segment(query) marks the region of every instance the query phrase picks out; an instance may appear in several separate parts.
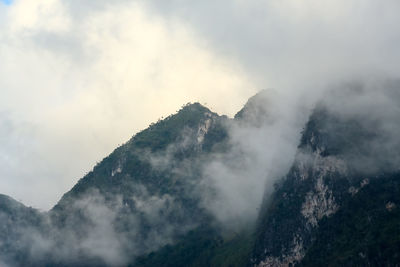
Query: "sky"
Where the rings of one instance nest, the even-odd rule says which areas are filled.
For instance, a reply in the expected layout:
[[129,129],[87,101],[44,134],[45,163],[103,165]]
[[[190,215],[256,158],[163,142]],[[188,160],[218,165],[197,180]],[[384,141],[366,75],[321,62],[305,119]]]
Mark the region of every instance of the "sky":
[[7,194],[29,206],[47,210],[86,173],[117,146],[151,123],[176,111],[187,102],[200,102],[218,113],[233,116],[251,96],[261,89],[272,88],[280,94],[280,99],[287,99],[288,110],[296,112],[291,103],[311,103],[332,83],[347,79],[380,76],[399,77],[400,53],[398,47],[400,40],[400,2],[393,0],[381,2],[370,0],[303,0],[218,0],[191,1],[171,0],[116,0],[111,2],[103,0],[2,0],[0,9],[0,193]]
[[7,5],[9,5],[13,2],[10,0],[4,0],[0,1]]

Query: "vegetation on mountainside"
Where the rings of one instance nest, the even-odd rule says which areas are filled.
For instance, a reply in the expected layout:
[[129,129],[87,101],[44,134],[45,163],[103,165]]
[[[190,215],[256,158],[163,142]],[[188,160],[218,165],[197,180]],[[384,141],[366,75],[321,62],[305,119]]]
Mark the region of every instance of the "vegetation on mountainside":
[[315,237],[315,241],[308,251],[300,266],[398,266],[400,259],[400,173],[394,174],[383,174],[370,180],[370,183],[362,188],[353,196],[350,195],[347,200],[343,203],[342,208],[333,216],[329,218],[324,218],[320,221],[318,231]]
[[[206,114],[219,116],[198,103],[185,105],[178,113],[156,123],[132,137],[128,142],[118,148],[94,167],[93,171],[90,172],[77,183],[69,192],[64,195],[59,204],[55,205],[55,209],[59,209],[63,202],[70,198],[76,198],[90,189],[96,188],[102,193],[131,193],[132,182],[136,183],[144,183],[151,192],[167,192],[181,189],[176,188],[172,178],[173,160],[186,158],[186,160],[195,155],[200,154],[192,148],[194,147],[183,148],[179,148],[173,151],[170,168],[162,170],[156,170],[152,166],[148,156],[170,156],[165,154],[168,146],[176,144],[183,141],[184,129],[189,129],[194,127],[207,118]],[[227,135],[223,125],[223,121],[217,116],[217,123],[205,137],[204,141],[205,151],[210,151],[214,145],[225,139]],[[116,165],[124,169],[120,172],[115,172]]]
[[209,226],[203,226],[191,231],[179,242],[174,245],[167,245],[159,250],[138,258],[136,262],[132,267],[150,267],[154,266],[165,267],[185,266],[192,267],[212,266],[231,267],[238,267],[247,265],[253,243],[253,236],[252,231],[248,229],[238,234],[232,233],[233,237],[229,238],[228,236],[223,237],[219,231]]
[[[109,209],[115,217],[108,218],[113,232],[125,238],[123,250],[129,254],[128,264],[132,267],[215,266],[237,267],[250,265],[250,258],[260,261],[265,257],[265,251],[278,258],[288,253],[288,249],[293,243],[293,232],[301,241],[306,254],[298,266],[380,266],[396,266],[400,261],[400,174],[396,172],[379,173],[365,177],[365,172],[358,172],[358,162],[380,158],[372,154],[376,151],[368,151],[368,142],[376,137],[375,128],[356,119],[343,120],[320,107],[314,112],[306,126],[299,148],[299,152],[319,154],[311,160],[337,156],[348,164],[356,162],[350,172],[344,174],[331,168],[325,172],[324,166],[316,171],[308,160],[299,165],[295,163],[285,178],[279,181],[272,196],[266,199],[261,211],[257,227],[249,226],[239,233],[222,229],[201,201],[197,186],[201,177],[202,164],[210,158],[212,152],[229,152],[228,131],[229,119],[217,115],[199,104],[187,104],[176,114],[150,125],[148,129],[141,131],[99,163],[69,191],[47,215],[27,207],[0,194],[0,256],[7,255],[0,262],[11,262],[19,266],[108,266],[101,256],[80,251],[68,260],[60,259],[49,250],[43,254],[31,255],[37,239],[26,240],[26,229],[32,230],[35,236],[56,238],[48,243],[55,246],[50,249],[63,248],[67,233],[74,236],[74,246],[83,240],[96,222],[87,217],[87,210],[75,204],[88,195]],[[333,216],[324,216],[312,226],[301,212],[307,194],[318,194],[315,184],[319,178],[340,207]],[[257,106],[254,98],[235,117],[236,121],[246,120],[246,112],[250,112]],[[211,120],[206,132],[198,140],[199,129],[207,120]],[[145,205],[154,202],[158,206],[150,214]],[[165,229],[168,233],[168,241],[158,240]],[[152,239],[157,239],[157,246],[148,245]],[[370,182],[360,187],[360,183],[368,177]],[[101,213],[96,219],[101,220],[109,214]],[[348,190],[357,185],[357,191]]]

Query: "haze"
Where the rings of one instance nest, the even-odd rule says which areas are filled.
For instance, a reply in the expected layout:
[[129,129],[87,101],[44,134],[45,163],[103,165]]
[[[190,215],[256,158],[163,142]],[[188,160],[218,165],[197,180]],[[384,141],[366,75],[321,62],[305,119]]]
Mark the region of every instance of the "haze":
[[[400,37],[400,3],[395,0],[380,2],[370,0],[328,1],[307,0],[301,2],[288,0],[252,1],[235,0],[203,1],[154,0],[150,1],[56,0],[14,0],[0,3],[0,156],[0,192],[11,196],[27,205],[47,210],[88,171],[119,144],[126,142],[132,135],[163,116],[173,113],[187,102],[200,102],[218,113],[233,116],[252,95],[263,88],[274,88],[278,93],[279,106],[288,106],[287,113],[297,113],[300,106],[310,107],[315,99],[331,84],[347,79],[383,76],[398,78],[400,55],[398,48]],[[305,105],[289,105],[301,102]]]

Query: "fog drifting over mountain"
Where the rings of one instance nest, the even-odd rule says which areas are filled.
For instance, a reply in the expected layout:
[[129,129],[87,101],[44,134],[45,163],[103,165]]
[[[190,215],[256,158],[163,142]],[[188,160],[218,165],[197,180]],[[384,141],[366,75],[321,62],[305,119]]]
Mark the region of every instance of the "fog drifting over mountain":
[[285,121],[278,123],[283,127],[288,127],[299,112],[306,113],[328,88],[348,80],[398,78],[400,55],[397,46],[399,40],[400,2],[392,0],[381,3],[373,1],[324,1],[308,0],[301,3],[294,1],[183,1],[147,1],[57,0],[17,0],[8,5],[0,5],[0,57],[0,88],[2,95],[0,102],[0,191],[28,204],[46,210],[100,159],[152,122],[177,110],[183,103],[197,101],[207,104],[212,110],[231,116],[257,91],[264,88],[274,88],[278,93],[271,101],[278,107],[284,107]]

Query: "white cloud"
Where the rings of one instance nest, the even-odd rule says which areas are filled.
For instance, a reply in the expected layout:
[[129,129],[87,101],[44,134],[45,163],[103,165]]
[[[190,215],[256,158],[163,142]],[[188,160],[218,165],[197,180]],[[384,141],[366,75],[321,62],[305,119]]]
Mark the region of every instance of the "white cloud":
[[[400,5],[397,0],[388,0],[383,3],[370,0],[336,1],[254,0],[189,1],[171,0],[134,1],[120,0],[111,2],[102,0],[16,0],[12,6],[0,6],[0,59],[0,109],[18,128],[22,140],[29,140],[24,146],[26,159],[33,159],[30,167],[25,167],[27,175],[19,168],[6,165],[12,160],[15,166],[27,166],[13,151],[3,149],[10,160],[2,162],[0,186],[2,191],[35,206],[48,207],[98,160],[137,131],[161,117],[172,113],[187,101],[200,101],[218,112],[233,115],[251,94],[262,88],[275,88],[286,100],[282,104],[290,107],[287,113],[299,113],[297,102],[312,103],[331,82],[376,75],[398,77],[400,55],[397,45],[399,41]],[[31,192],[49,192],[39,197],[21,192],[21,186],[26,183],[35,184]],[[14,139],[4,134],[5,143]]]
[[23,31],[28,34],[31,31],[36,32],[40,31],[57,32],[69,31],[71,24],[71,22],[62,2],[58,0],[26,0],[22,1],[21,0],[14,2],[9,11],[10,21],[9,27],[12,33]]
[[215,49],[232,55],[240,61],[258,85],[271,86],[277,89],[294,91],[301,83],[311,85],[317,80],[327,83],[360,74],[381,72],[385,74],[398,75],[400,53],[395,45],[399,40],[399,32],[398,28],[400,5],[397,0],[390,0],[383,3],[370,0],[356,0],[344,1],[330,0],[322,1],[312,0],[300,1],[290,0],[216,1],[206,1],[197,2],[173,0],[153,0],[146,3],[167,16],[178,16],[184,19],[210,40]]
[[[136,132],[161,117],[175,112],[183,104],[190,101],[206,102],[217,111],[232,115],[242,105],[250,90],[256,89],[248,80],[245,73],[235,61],[213,53],[209,46],[189,28],[176,19],[167,19],[150,14],[142,5],[135,3],[124,3],[97,10],[76,18],[62,1],[39,1],[19,0],[7,10],[6,26],[1,31],[0,55],[2,59],[0,66],[0,89],[3,96],[0,101],[0,110],[10,115],[22,137],[28,143],[23,145],[24,159],[9,149],[3,152],[14,164],[3,160],[0,185],[2,192],[21,200],[27,204],[47,209],[87,171],[98,161],[119,144],[127,140]],[[9,142],[11,133],[4,133],[4,143]],[[228,96],[230,102],[220,102]],[[31,125],[28,132],[25,125]]]

